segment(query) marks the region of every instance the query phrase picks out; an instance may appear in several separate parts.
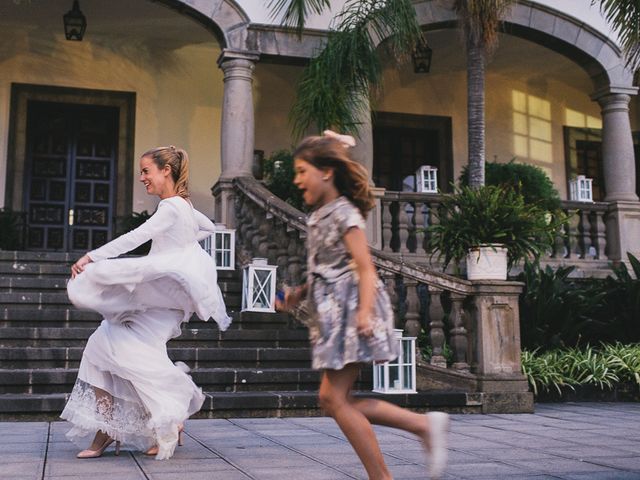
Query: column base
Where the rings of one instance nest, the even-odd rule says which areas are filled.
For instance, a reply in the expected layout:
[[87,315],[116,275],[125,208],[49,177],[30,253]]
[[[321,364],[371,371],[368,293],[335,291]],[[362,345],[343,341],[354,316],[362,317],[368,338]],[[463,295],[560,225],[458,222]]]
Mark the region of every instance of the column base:
[[610,203],[608,212],[606,217],[607,253],[609,260],[628,262],[627,252],[639,258],[640,258],[640,202],[620,201]]
[[217,223],[222,223],[228,228],[236,228],[235,209],[235,197],[232,178],[224,179],[220,178],[211,189],[212,194],[214,198],[214,221]]

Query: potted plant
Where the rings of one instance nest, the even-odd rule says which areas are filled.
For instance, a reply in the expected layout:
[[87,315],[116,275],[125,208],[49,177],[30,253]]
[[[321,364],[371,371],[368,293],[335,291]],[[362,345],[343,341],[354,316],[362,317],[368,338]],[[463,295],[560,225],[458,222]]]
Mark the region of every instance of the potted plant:
[[[523,196],[512,188],[504,186],[484,186],[476,189],[464,186],[455,189],[454,193],[445,195],[437,213],[438,221],[427,228],[428,250],[442,258],[444,262],[443,269],[453,260],[457,267],[464,258],[467,262],[467,277],[472,280],[505,280],[509,269],[514,263],[527,258],[537,258],[551,248],[559,225],[566,221],[557,214],[553,214],[536,204],[526,203]],[[494,266],[499,267],[499,272],[492,271]]]

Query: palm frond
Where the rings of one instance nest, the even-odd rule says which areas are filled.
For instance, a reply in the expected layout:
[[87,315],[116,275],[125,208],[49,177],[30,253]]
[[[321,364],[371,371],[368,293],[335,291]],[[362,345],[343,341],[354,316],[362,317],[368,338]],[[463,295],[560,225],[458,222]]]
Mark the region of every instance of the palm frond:
[[281,23],[286,26],[295,28],[300,36],[310,14],[320,14],[326,9],[330,8],[330,0],[271,0],[268,5],[272,18],[282,18]]
[[626,66],[633,71],[640,69],[640,1],[636,0],[592,0],[592,5],[598,1],[601,10],[605,17],[619,37],[620,41],[626,60]]
[[477,47],[481,47],[486,55],[490,55],[497,48],[499,27],[502,19],[509,9],[516,0],[454,0],[453,8],[459,19],[464,32],[467,44]]
[[301,137],[314,123],[320,131],[330,127],[352,133],[358,129],[358,119],[369,110],[369,97],[381,86],[382,68],[376,47],[383,40],[388,39],[388,46],[394,53],[393,57],[401,61],[406,58],[422,35],[411,0],[348,0],[339,14],[333,19],[326,44],[317,56],[313,58],[298,84],[297,97],[290,115],[295,137]]

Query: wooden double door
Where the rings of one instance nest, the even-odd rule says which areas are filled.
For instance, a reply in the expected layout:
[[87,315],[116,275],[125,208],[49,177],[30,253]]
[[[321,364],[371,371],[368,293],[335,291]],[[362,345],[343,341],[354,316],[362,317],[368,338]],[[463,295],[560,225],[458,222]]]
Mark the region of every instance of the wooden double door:
[[118,108],[110,107],[31,101],[28,106],[25,174],[24,203],[27,214],[27,248],[32,250],[75,251],[87,251],[98,247],[111,240],[114,218],[118,124]]

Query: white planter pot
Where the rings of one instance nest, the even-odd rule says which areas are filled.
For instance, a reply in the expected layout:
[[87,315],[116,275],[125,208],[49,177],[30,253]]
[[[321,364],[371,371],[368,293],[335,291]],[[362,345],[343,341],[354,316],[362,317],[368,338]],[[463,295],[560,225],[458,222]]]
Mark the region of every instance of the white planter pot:
[[500,245],[486,245],[470,249],[466,259],[467,277],[470,280],[506,280],[507,276],[507,248]]

